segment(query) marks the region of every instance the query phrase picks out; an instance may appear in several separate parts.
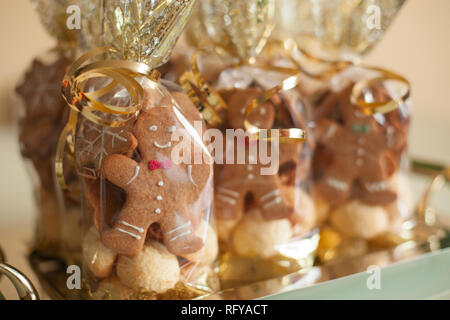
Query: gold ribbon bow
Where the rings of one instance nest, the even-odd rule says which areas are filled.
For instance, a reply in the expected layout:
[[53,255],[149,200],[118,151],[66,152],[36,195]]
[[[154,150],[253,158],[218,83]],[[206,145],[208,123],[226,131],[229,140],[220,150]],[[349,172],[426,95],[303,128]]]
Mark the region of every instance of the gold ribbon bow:
[[[136,119],[141,109],[144,90],[135,78],[144,77],[156,82],[160,76],[159,72],[142,63],[124,60],[100,60],[91,62],[94,58],[118,53],[116,49],[109,47],[102,47],[93,50],[82,56],[71,65],[62,82],[62,94],[71,110],[68,121],[61,133],[58,142],[55,163],[56,178],[63,190],[68,191],[69,189],[65,181],[63,169],[64,158],[66,147],[69,158],[73,164],[74,158],[75,138],[78,119],[79,114],[98,125],[113,127],[125,126],[131,120]],[[134,103],[130,106],[122,107],[102,103],[98,99],[114,89],[119,85],[126,89]],[[88,80],[94,78],[106,78],[111,79],[110,83],[101,89],[90,92],[84,92]],[[109,120],[100,114],[120,115],[124,117],[118,120],[116,116]]]
[[[337,61],[323,59],[316,57],[298,46],[293,39],[288,39],[282,43],[274,43],[275,46],[282,46],[287,53],[290,59],[302,73],[316,80],[325,81],[329,80],[334,76],[346,69],[352,66],[356,66],[365,70],[377,72],[379,75],[371,79],[358,81],[354,85],[352,91],[351,100],[352,104],[356,105],[362,112],[368,115],[372,115],[376,113],[388,113],[396,109],[406,101],[410,95],[410,82],[404,77],[396,73],[386,69],[378,67],[359,64],[346,60],[335,60]],[[385,82],[388,81],[395,81],[404,84],[404,91],[399,98],[381,102],[368,102],[365,98],[364,91],[375,83]],[[314,73],[306,69],[301,59],[320,66],[324,71]]]
[[[208,84],[201,74],[197,63],[198,55],[198,50],[193,55],[191,63],[192,73],[187,71],[180,77],[179,81],[183,89],[187,93],[202,115],[203,119],[212,127],[218,126],[222,121],[220,113],[228,108],[227,104],[215,90]],[[249,117],[253,110],[263,103],[269,100],[279,92],[285,90],[289,90],[295,87],[299,82],[299,70],[292,68],[287,68],[272,66],[254,66],[259,68],[281,73],[286,73],[287,77],[278,85],[264,92],[260,95],[249,102],[245,108],[245,112],[244,127],[249,134],[250,139],[260,139],[260,134],[262,129],[250,122]],[[267,134],[264,138],[266,140],[275,140],[285,143],[296,143],[306,141],[306,132],[299,128],[284,128],[282,129],[272,129],[266,130]],[[239,64],[233,66],[238,67],[248,65],[241,61]],[[226,52],[231,55],[231,52],[224,47],[222,52]],[[220,45],[214,44],[215,51]]]

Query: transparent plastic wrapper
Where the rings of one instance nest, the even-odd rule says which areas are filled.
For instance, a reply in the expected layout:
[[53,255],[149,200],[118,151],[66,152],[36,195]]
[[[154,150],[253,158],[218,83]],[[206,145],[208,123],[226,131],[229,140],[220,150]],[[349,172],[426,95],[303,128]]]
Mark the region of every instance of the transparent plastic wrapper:
[[[203,152],[202,132],[194,129],[194,122],[202,123],[201,116],[185,94],[172,88],[168,92],[162,84],[144,83],[145,99],[140,113],[135,122],[120,128],[102,127],[84,118],[79,120],[75,149],[78,171],[83,178],[83,195],[85,199],[86,227],[83,243],[83,260],[93,298],[140,298],[145,299],[166,298],[192,298],[218,289],[214,280],[213,266],[218,252],[217,239],[211,205],[213,194],[211,161],[194,164],[195,152],[200,152],[201,157],[208,157]],[[118,91],[108,102],[117,99],[126,106],[130,102],[120,97],[122,91]],[[189,161],[178,163],[176,152],[183,152],[183,157],[189,156]],[[177,142],[173,139],[178,132],[185,141]],[[194,144],[186,146],[189,139]]]
[[399,10],[406,0],[364,0],[360,1],[350,0],[337,0],[333,1],[321,0],[278,0],[276,13],[277,28],[273,33],[273,38],[284,39],[290,38],[296,40],[300,47],[316,57],[331,60],[357,60],[363,55],[369,52],[379,41],[394,20]]
[[414,238],[412,228],[416,225],[412,221],[413,201],[407,180],[407,138],[409,127],[409,83],[405,78],[388,70],[370,66],[358,65],[362,57],[377,44],[391,24],[405,1],[399,0],[337,1],[281,0],[277,9],[277,29],[272,38],[290,55],[289,63],[295,64],[302,73],[299,89],[306,104],[313,108],[313,117],[308,126],[313,127],[313,134],[316,140],[316,149],[314,159],[314,194],[318,224],[322,227],[318,255],[322,262],[338,258],[363,255],[369,251],[396,245],[408,239]]
[[[67,30],[65,23],[65,16],[67,1],[45,0],[32,2],[48,32],[59,42],[55,47],[34,59],[20,83],[16,88],[18,103],[19,140],[22,155],[26,161],[31,175],[38,212],[33,248],[43,255],[67,258],[71,251],[81,252],[81,212],[78,197],[70,194],[62,194],[55,180],[53,166],[58,137],[62,130],[69,114],[61,94],[61,81],[77,50],[77,32]],[[70,166],[66,166],[65,176],[70,185],[76,185],[76,176],[74,171]]]
[[[197,50],[192,59],[192,73],[185,73],[179,81],[201,111],[214,135],[215,155],[215,210],[220,250],[219,275],[223,289],[235,287],[280,276],[312,265],[318,242],[318,235],[315,229],[315,209],[310,193],[310,167],[312,159],[313,142],[307,136],[306,123],[308,116],[296,89],[297,71],[285,68],[276,68],[261,59],[263,49],[272,28],[274,1],[269,1],[254,7],[254,1],[228,1],[220,2],[212,0],[199,3],[194,14],[199,19],[193,19],[187,30],[186,39]],[[242,30],[254,30],[251,36]],[[199,34],[199,29],[209,30]]]
[[[78,59],[69,70],[63,81],[63,91],[71,110],[70,118],[60,139],[67,154],[72,148],[80,181],[84,216],[82,250],[85,299],[191,299],[219,290],[214,268],[219,250],[213,215],[213,163],[204,141],[204,125],[200,114],[187,95],[176,84],[160,79],[155,69],[165,62],[183,27],[192,7],[193,1],[105,1],[94,15],[103,13],[98,20],[104,27],[100,42],[96,38],[100,33],[94,24],[91,28],[95,43],[102,43],[106,46],[93,49]],[[130,25],[134,31],[130,34]]]
[[[315,227],[315,209],[310,193],[310,170],[313,148],[312,139],[307,143],[265,140],[261,135],[256,141],[248,132],[244,140],[237,133],[235,138],[227,134],[228,129],[243,130],[246,117],[245,110],[249,102],[281,82],[285,75],[275,74],[263,69],[245,67],[225,69],[218,79],[217,88],[227,104],[226,119],[223,132],[226,138],[224,164],[217,164],[215,170],[215,208],[219,239],[221,244],[220,276],[224,287],[233,287],[286,274],[312,265],[318,238],[313,231]],[[278,93],[253,109],[246,119],[264,130],[298,128],[307,131],[304,110],[296,90],[287,90]],[[245,160],[239,163],[239,154],[245,150]],[[229,163],[229,155],[234,153],[235,160]]]
[[294,61],[302,72],[303,76],[299,85],[306,99],[314,100],[317,94],[323,93],[327,89],[330,78],[352,65],[360,62],[364,56],[374,48],[382,38],[397,16],[405,1],[401,0],[364,0],[360,1],[346,0],[327,1],[323,0],[278,0],[275,15],[276,26],[269,41],[281,44],[282,50],[288,51],[291,57],[290,62]]
[[402,234],[406,229],[410,229],[414,211],[414,201],[408,180],[408,167],[407,146],[410,117],[409,83],[401,77],[379,76],[385,71],[360,67],[351,67],[331,80],[329,89],[314,105],[314,116],[315,120],[313,132],[317,143],[314,159],[314,189],[315,201],[318,218],[323,226],[319,251],[319,257],[325,261],[338,257],[362,255],[371,250],[378,249],[401,242]]

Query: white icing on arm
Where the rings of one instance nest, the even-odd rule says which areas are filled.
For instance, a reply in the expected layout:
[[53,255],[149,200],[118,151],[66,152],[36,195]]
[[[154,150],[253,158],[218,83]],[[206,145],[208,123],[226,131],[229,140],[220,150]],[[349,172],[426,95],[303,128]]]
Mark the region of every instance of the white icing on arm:
[[118,222],[124,225],[133,229],[134,229],[140,233],[144,233],[145,230],[144,229],[128,223],[126,221],[122,220],[118,221]]
[[142,239],[140,238],[142,237],[131,232],[125,230],[121,228],[116,228],[114,229],[120,232],[124,233],[138,240]]
[[194,180],[192,176],[192,165],[188,165],[188,176],[191,183],[195,186],[197,186],[197,185]]
[[138,164],[135,168],[135,172],[133,176],[126,184],[127,185],[131,184],[137,177],[140,171],[140,167]]

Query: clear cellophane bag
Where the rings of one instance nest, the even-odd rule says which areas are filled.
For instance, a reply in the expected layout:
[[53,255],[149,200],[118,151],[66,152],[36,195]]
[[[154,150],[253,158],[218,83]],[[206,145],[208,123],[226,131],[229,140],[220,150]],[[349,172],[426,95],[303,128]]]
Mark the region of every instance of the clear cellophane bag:
[[[179,78],[183,88],[189,94],[211,129],[215,161],[214,194],[215,210],[220,249],[219,272],[222,288],[236,287],[286,274],[312,265],[319,235],[315,232],[315,213],[310,191],[310,167],[312,158],[313,142],[307,134],[307,113],[297,91],[298,70],[290,68],[277,68],[267,61],[262,52],[273,27],[275,1],[225,1],[209,0],[198,3],[185,34],[186,44],[179,49],[191,64],[191,72],[185,73]],[[173,64],[173,72],[177,71],[178,59]],[[261,291],[252,296],[264,295]]]
[[[212,179],[213,175],[211,162],[207,162],[208,155],[204,153],[202,122],[200,115],[185,93],[170,83],[154,83],[147,80],[142,84],[145,94],[142,110],[136,120],[118,128],[111,128],[96,124],[85,118],[79,120],[75,150],[78,171],[82,181],[82,190],[85,215],[85,233],[83,241],[83,260],[91,297],[99,299],[156,299],[170,298],[189,299],[218,290],[213,269],[218,250],[212,207],[213,190]],[[131,102],[118,91],[107,101],[116,105],[126,105]],[[176,157],[179,152],[189,156],[189,161],[178,163]],[[195,157],[195,152],[206,159],[198,164],[189,162]],[[181,142],[172,140],[177,131],[182,136]]]
[[[305,139],[272,140],[264,138],[262,134],[284,133],[300,129],[308,135],[307,120],[310,116],[297,87],[288,85],[282,90],[280,85],[288,79],[295,80],[295,76],[290,78],[288,69],[267,66],[227,64],[227,59],[213,54],[198,54],[198,63],[202,81],[206,79],[210,87],[203,94],[212,92],[221,105],[212,107],[217,118],[211,119],[209,111],[203,110],[205,119],[210,119],[209,128],[214,128],[214,135],[220,133],[211,140],[215,142],[215,174],[214,180],[215,192],[214,202],[220,249],[219,277],[223,288],[234,288],[255,282],[281,276],[312,265],[318,242],[314,205],[311,195],[311,167],[314,145],[309,136]],[[257,138],[248,127],[249,123],[258,130],[262,130]],[[184,76],[181,80],[182,85],[186,85],[188,77]],[[252,110],[248,110],[250,104],[257,100]],[[268,91],[278,86],[280,90]],[[202,94],[197,91],[201,100]],[[216,144],[221,139],[221,144]]]
[[[16,88],[18,107],[17,111],[19,130],[19,139],[21,154],[26,162],[32,180],[33,190],[38,212],[36,223],[35,235],[32,247],[41,254],[47,256],[71,259],[70,256],[81,252],[81,213],[79,199],[75,194],[63,194],[56,182],[54,175],[54,160],[58,138],[67,120],[69,112],[61,95],[61,81],[77,50],[77,32],[66,29],[65,22],[66,0],[33,0],[33,4],[47,32],[57,40],[57,45],[34,59]],[[69,184],[73,186],[77,184],[76,175],[72,167],[66,166],[65,175]]]
[[[411,102],[409,98],[404,99],[406,83],[390,77],[369,83],[362,89],[360,97],[355,97],[356,86],[362,82],[380,77],[384,70],[353,66],[332,78],[328,87],[315,94],[312,98],[314,120],[313,131],[317,144],[314,159],[314,192],[317,216],[322,227],[321,234],[321,241],[318,254],[322,261],[361,255],[400,243],[412,225],[411,221],[414,211],[414,201],[408,177],[408,159],[407,152]],[[357,101],[364,101],[371,105],[379,104],[379,112],[365,108]],[[389,105],[394,107],[383,110],[383,106]]]
[[[74,89],[77,93],[68,98],[76,124],[67,125],[74,137],[73,148],[77,172],[80,178],[83,209],[83,230],[82,251],[85,297],[91,299],[193,299],[218,290],[218,282],[214,271],[218,250],[217,238],[213,213],[213,166],[203,138],[204,126],[199,112],[180,87],[171,82],[159,79],[156,68],[165,63],[189,15],[193,2],[135,1],[103,1],[84,37],[93,49],[80,59],[80,63],[65,80],[66,93]],[[100,43],[108,47],[96,47]]]

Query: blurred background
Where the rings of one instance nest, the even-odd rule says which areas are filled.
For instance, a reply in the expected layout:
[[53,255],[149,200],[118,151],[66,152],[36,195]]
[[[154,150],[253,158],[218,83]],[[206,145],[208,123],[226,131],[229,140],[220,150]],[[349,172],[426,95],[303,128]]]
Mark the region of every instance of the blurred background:
[[[448,94],[450,94],[450,43],[449,39],[450,21],[450,0],[408,0],[384,38],[366,58],[364,63],[382,66],[393,70],[407,77],[412,82],[412,95],[414,104],[410,142],[410,152],[412,157],[435,162],[450,163],[450,110]],[[0,155],[0,242],[6,248],[12,264],[17,257],[24,258],[24,243],[5,243],[14,234],[17,240],[17,232],[23,233],[23,242],[27,241],[34,217],[31,187],[28,176],[19,154],[14,119],[15,106],[14,87],[34,57],[38,56],[53,46],[53,41],[40,24],[29,0],[0,0],[0,31],[2,42],[0,53],[0,59],[2,66],[0,70],[0,144],[2,148]]]

